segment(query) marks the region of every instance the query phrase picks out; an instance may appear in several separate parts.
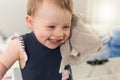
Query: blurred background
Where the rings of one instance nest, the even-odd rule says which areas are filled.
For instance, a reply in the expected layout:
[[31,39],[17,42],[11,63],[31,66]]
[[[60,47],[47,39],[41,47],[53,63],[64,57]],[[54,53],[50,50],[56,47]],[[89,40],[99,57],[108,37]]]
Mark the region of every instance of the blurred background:
[[[95,55],[90,57],[88,60],[89,63],[86,63],[86,62],[76,67],[77,66],[72,66],[73,70],[74,79],[77,80],[120,80],[120,68],[119,70],[120,64],[120,35],[120,9],[119,11],[120,5],[120,0],[73,0],[74,6],[74,14],[79,14],[86,25],[93,27],[100,36],[101,38],[104,36],[108,35],[110,36],[110,40],[108,42],[104,43],[103,48],[100,52]],[[26,4],[27,0],[0,0],[0,53],[2,53],[5,49],[9,42],[12,35],[23,34],[30,31],[28,29],[25,21],[26,11]],[[8,72],[3,80],[21,80],[19,71],[20,72],[18,63],[14,63],[16,64]],[[103,63],[106,62],[106,64]]]
[[[103,33],[107,31],[112,28],[120,25],[120,11],[119,9],[120,5],[119,7],[120,0],[73,0],[74,4],[74,13],[76,14],[80,14],[82,18],[86,24],[94,25],[95,28],[101,33]],[[0,0],[0,32],[2,32],[5,36],[9,36],[15,33],[15,32],[24,33],[27,31],[29,31],[26,26],[25,20],[26,10],[26,4],[27,0],[14,0],[10,1],[6,0]]]

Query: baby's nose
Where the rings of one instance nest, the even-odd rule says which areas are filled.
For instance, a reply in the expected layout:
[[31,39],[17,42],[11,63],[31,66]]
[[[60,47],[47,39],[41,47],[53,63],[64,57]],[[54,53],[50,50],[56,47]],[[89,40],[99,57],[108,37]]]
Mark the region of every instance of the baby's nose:
[[54,34],[56,37],[63,37],[64,32],[62,31],[64,30],[56,30]]

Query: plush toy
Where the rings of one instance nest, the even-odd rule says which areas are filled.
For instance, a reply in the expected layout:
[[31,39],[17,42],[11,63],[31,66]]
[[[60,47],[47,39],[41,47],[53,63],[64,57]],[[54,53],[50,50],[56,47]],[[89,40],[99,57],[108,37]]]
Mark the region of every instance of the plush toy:
[[63,72],[66,65],[73,65],[82,63],[82,62],[87,60],[87,58],[91,56],[94,53],[98,52],[100,50],[103,43],[109,40],[109,37],[107,36],[101,39],[100,38],[99,36],[92,27],[89,27],[84,24],[79,15],[75,15],[73,16],[72,27],[70,39],[66,41],[62,46],[61,44],[60,52],[61,50],[62,59],[59,72],[61,73]]

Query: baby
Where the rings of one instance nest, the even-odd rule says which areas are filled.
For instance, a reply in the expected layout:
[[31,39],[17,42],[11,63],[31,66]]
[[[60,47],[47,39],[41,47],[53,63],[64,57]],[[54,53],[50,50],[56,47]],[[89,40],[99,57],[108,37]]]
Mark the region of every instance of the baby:
[[[28,5],[27,9],[26,22],[28,26],[31,30],[31,32],[14,38],[10,43],[5,51],[1,56],[0,54],[0,79],[2,79],[2,78],[8,69],[18,60],[19,60],[22,76],[23,80],[64,80],[68,79],[71,80],[73,79],[69,77],[70,72],[68,71],[64,72],[64,70],[66,66],[68,66],[68,70],[71,67],[67,65],[69,65],[76,63],[80,63],[81,60],[85,60],[88,57],[94,52],[98,51],[103,42],[96,33],[92,30],[83,26],[77,22],[78,20],[77,21],[74,15],[73,17],[73,11],[72,0],[28,0]],[[80,44],[79,42],[80,39]],[[87,52],[85,51],[88,50]]]
[[70,36],[71,24],[72,16],[73,12],[72,7],[72,0],[28,0],[28,5],[26,18],[26,22],[28,26],[31,30],[31,32],[20,36],[21,37],[14,38],[10,43],[4,53],[3,52],[1,56],[0,54],[0,79],[2,79],[2,78],[8,69],[13,65],[15,61],[19,60],[20,64],[21,71],[23,80],[60,80],[62,79],[62,75],[59,71],[61,60],[62,58],[60,52],[60,45],[64,43]]

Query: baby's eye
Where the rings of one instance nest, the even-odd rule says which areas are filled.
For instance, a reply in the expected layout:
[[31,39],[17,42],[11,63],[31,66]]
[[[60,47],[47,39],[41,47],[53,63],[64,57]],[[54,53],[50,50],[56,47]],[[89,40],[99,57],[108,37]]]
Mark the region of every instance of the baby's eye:
[[70,26],[64,26],[63,28],[64,30],[69,29],[70,29]]
[[56,27],[53,25],[52,26],[48,26],[48,28],[53,29]]

